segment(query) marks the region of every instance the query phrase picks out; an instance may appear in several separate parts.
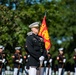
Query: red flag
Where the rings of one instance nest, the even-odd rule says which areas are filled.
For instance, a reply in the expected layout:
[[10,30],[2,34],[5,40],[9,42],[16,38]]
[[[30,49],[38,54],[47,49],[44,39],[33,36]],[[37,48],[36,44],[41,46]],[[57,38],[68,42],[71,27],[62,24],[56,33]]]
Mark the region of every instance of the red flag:
[[51,46],[50,38],[49,35],[48,30],[46,24],[46,16],[44,16],[40,29],[39,34],[39,36],[43,37],[45,44],[46,51],[47,50],[49,50]]

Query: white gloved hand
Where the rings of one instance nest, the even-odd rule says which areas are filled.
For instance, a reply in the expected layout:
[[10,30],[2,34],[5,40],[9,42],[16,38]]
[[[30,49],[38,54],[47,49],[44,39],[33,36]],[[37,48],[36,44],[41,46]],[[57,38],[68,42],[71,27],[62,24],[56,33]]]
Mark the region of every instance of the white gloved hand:
[[44,64],[48,63],[46,62],[48,61],[44,61]]
[[0,58],[0,62],[2,62],[2,60]]
[[5,61],[5,59],[3,59],[2,62],[3,64]]
[[28,57],[29,59],[30,55],[28,55]]
[[49,62],[50,64],[52,61],[52,59],[50,59]]
[[45,60],[44,59],[44,56],[42,56],[38,59],[41,61]]
[[22,63],[23,59],[21,59],[20,58],[19,63]]
[[66,59],[63,59],[63,63],[67,62],[66,61]]
[[19,62],[19,60],[16,60],[16,62]]

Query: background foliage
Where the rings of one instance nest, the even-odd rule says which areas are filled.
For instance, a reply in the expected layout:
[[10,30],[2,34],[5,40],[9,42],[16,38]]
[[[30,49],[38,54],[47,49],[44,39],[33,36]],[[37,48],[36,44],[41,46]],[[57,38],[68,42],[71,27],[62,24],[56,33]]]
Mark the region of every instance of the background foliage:
[[[24,45],[26,40],[27,32],[30,31],[28,27],[28,25],[32,23],[32,22],[39,21],[41,24],[42,20],[42,19],[46,11],[46,19],[47,25],[49,32],[50,37],[52,45],[51,50],[50,48],[50,53],[51,53],[53,58],[56,59],[56,57],[58,54],[58,48],[60,47],[64,47],[64,51],[67,59],[67,63],[73,64],[74,63],[73,59],[74,49],[76,46],[76,0],[20,0],[22,1],[14,0],[17,2],[15,2],[12,0],[10,0],[9,5],[9,7],[6,6],[6,3],[8,2],[2,2],[4,3],[0,5],[0,44],[4,45],[6,50],[4,51],[9,54],[7,54],[7,58],[10,59],[9,57],[13,54],[14,50],[15,45],[16,46],[21,46],[22,48],[22,52],[24,56],[25,52]],[[13,10],[14,6],[10,4],[15,3],[16,3],[16,10]],[[55,59],[55,64],[57,64],[57,62]]]

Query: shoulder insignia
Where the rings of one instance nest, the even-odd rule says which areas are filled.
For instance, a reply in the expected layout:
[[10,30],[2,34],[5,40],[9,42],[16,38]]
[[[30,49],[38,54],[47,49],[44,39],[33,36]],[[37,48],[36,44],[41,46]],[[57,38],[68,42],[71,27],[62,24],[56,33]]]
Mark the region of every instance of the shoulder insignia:
[[28,36],[32,35],[32,32],[28,32],[27,34]]

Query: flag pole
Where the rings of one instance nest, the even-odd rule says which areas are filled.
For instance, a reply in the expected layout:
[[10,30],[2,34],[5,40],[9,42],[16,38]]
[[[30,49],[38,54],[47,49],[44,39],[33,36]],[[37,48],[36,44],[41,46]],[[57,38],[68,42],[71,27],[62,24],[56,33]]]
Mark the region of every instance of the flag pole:
[[46,18],[46,12],[45,10],[45,15],[44,15]]

